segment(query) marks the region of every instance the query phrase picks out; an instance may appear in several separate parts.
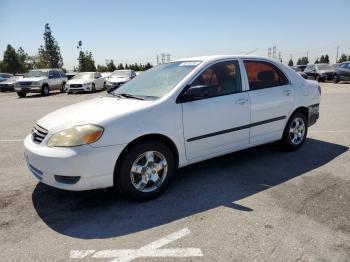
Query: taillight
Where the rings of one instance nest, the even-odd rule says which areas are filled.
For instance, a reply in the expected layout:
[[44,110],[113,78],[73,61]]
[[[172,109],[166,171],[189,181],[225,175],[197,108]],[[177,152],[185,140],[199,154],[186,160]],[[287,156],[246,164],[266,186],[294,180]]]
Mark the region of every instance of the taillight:
[[320,95],[321,95],[321,88],[322,87],[318,86],[318,90]]

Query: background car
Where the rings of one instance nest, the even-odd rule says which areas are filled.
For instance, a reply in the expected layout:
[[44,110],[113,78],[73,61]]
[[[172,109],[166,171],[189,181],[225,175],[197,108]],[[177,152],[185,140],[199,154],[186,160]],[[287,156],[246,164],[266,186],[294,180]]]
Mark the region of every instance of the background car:
[[67,79],[68,80],[69,80],[73,78],[77,73],[78,75],[78,72],[68,72],[66,73]]
[[334,75],[335,70],[334,66],[327,64],[310,64],[305,68],[304,73],[306,73],[309,79],[313,79],[319,81],[317,82],[322,82],[326,80],[332,80]]
[[345,62],[337,66],[335,70],[334,77],[333,79],[334,83],[338,83],[340,81],[350,81],[350,60],[349,62]]
[[65,73],[60,69],[37,69],[35,70],[31,70],[24,75],[23,79],[19,79],[15,84],[15,90],[19,97],[25,97],[29,93],[40,93],[44,96],[48,96],[52,90],[59,90],[64,93],[64,86],[67,80]]
[[111,75],[113,73],[111,72],[101,72],[102,77],[105,79]]
[[308,77],[307,74],[303,72],[305,70],[306,66],[307,65],[295,65],[297,66],[292,66],[291,68],[298,73],[305,79],[309,78]]
[[13,76],[12,74],[6,73],[0,73],[0,82],[4,81]]
[[23,78],[23,76],[14,76],[12,77],[11,77],[4,81],[0,82],[0,90],[1,92],[6,91],[14,91],[14,86],[15,84],[18,80]]
[[103,90],[104,88],[104,80],[100,72],[82,72],[77,74],[74,77],[66,83],[65,88],[66,92],[69,93],[76,93],[84,91],[94,92],[97,90]]
[[106,79],[106,84],[107,92],[111,92],[118,88],[121,85],[129,81],[133,78],[136,77],[136,74],[134,70],[116,70],[107,78]]

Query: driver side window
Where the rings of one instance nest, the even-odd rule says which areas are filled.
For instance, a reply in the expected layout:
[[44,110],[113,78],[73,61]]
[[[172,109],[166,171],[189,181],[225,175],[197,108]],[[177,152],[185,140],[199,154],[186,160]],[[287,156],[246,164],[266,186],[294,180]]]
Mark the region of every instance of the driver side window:
[[221,62],[214,65],[208,68],[203,72],[192,82],[191,86],[205,86],[208,90],[208,97],[212,97],[231,94],[241,92],[242,89],[240,72],[239,67],[238,61],[229,61],[227,62]]

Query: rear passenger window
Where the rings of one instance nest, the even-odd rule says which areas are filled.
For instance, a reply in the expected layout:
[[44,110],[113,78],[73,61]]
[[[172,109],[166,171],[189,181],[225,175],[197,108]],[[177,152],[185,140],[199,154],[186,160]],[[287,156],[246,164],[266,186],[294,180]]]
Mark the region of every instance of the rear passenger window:
[[267,62],[259,61],[249,61],[245,60],[244,63],[249,83],[250,90],[257,90],[265,88],[280,86],[287,85],[289,82],[285,75],[275,66]]
[[231,61],[227,62],[221,62],[214,65],[208,68],[197,77],[194,81],[191,86],[204,85],[208,87],[209,91],[209,97],[213,97],[241,92],[242,89],[241,84],[241,80],[238,62],[236,61]]

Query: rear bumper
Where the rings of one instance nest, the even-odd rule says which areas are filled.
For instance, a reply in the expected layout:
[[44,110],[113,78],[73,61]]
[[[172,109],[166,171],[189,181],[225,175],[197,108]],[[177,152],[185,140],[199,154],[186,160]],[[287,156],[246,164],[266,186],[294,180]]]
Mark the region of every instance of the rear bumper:
[[316,123],[319,117],[319,104],[316,104],[312,105],[308,107],[309,111],[308,122],[308,126],[311,126]]

